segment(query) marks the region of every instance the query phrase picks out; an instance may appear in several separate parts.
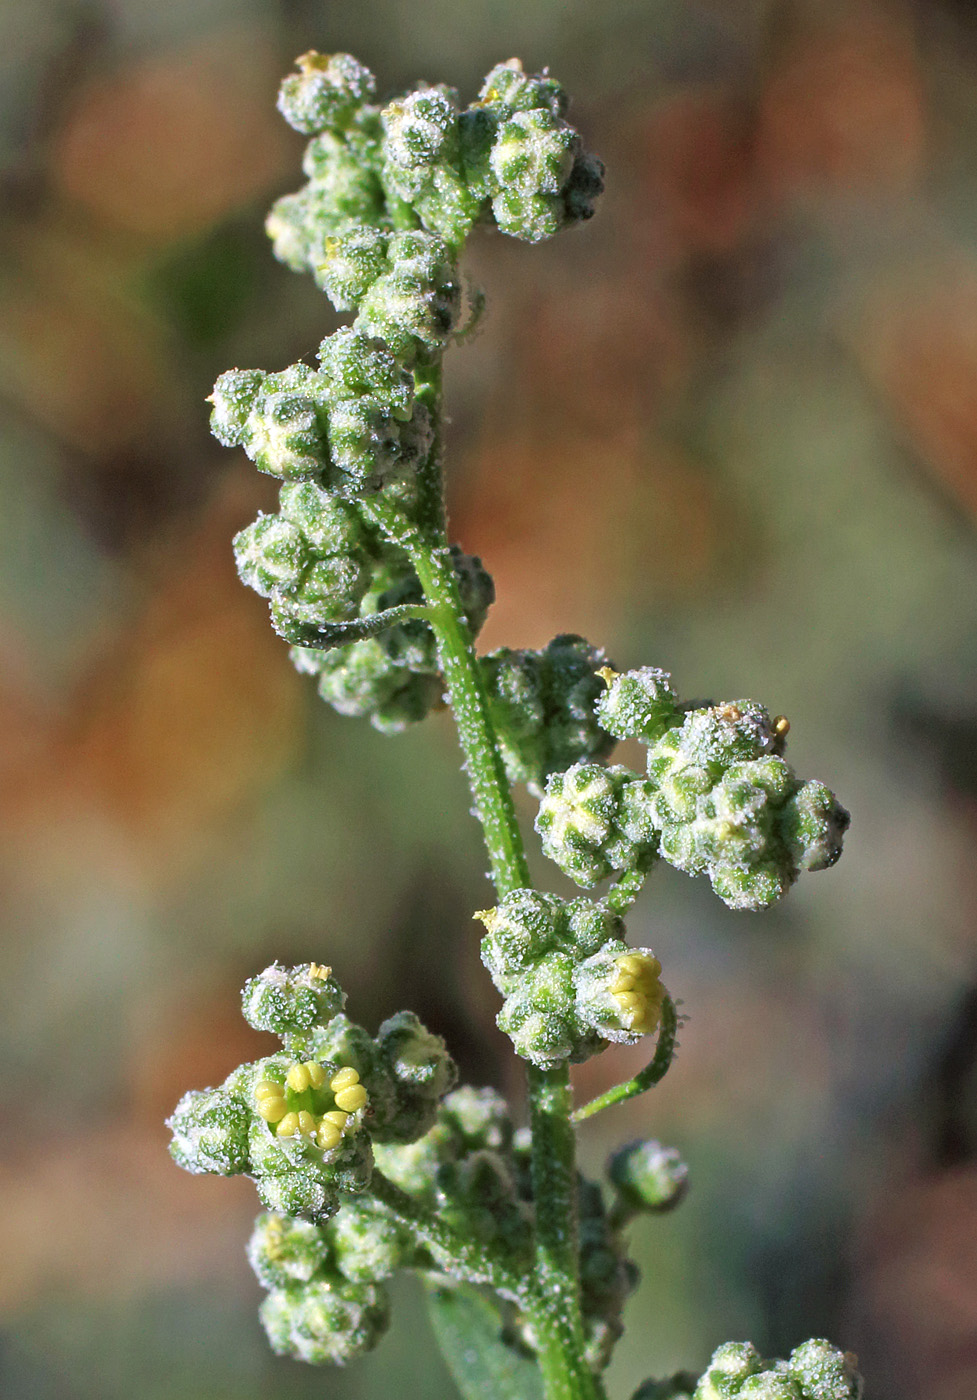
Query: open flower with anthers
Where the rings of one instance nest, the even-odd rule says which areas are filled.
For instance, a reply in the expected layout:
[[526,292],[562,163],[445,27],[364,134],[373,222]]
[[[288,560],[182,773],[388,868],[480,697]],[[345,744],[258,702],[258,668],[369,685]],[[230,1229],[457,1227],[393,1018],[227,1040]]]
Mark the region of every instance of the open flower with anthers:
[[311,1138],[326,1152],[336,1148],[346,1132],[359,1126],[368,1102],[368,1090],[360,1083],[358,1071],[351,1067],[342,1067],[331,1074],[327,1067],[315,1061],[293,1064],[287,1071],[284,1082],[269,1078],[259,1080],[253,1091],[259,1116],[274,1129],[279,1137],[305,1136]]

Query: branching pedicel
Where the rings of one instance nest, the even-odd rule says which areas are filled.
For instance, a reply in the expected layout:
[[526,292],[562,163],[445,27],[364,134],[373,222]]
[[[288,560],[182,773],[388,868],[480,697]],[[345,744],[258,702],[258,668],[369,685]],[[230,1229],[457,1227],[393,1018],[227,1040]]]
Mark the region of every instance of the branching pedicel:
[[[306,54],[281,88],[280,110],[310,140],[303,163],[309,183],[276,204],[267,223],[279,259],[312,275],[336,308],[356,318],[322,342],[315,370],[302,362],[277,373],[237,369],[220,377],[213,395],[213,432],[283,482],[278,515],[262,516],[233,542],[241,578],[269,601],[273,625],[332,706],[394,734],[447,699],[456,720],[499,902],[481,913],[483,960],[504,1002],[497,1020],[527,1064],[531,1125],[518,1131],[495,1091],[455,1086],[456,1070],[443,1042],[404,1011],[370,1034],[345,1016],[345,996],[328,966],[270,967],[244,987],[245,1019],[280,1038],[282,1050],[233,1071],[219,1088],[187,1093],[170,1119],[175,1160],[190,1171],[250,1175],[263,1202],[248,1255],[268,1294],[261,1313],[273,1349],[314,1363],[347,1361],[378,1343],[388,1321],[385,1281],[399,1268],[422,1272],[445,1355],[464,1394],[594,1400],[621,1324],[622,1305],[637,1281],[623,1235],[636,1214],[670,1209],[684,1193],[687,1172],[677,1153],[652,1141],[629,1144],[609,1164],[610,1199],[574,1168],[573,1122],[656,1084],[671,1064],[677,1017],[652,950],[627,946],[623,917],[656,860],[708,879],[732,909],[761,909],[782,898],[801,870],[822,870],[838,858],[848,815],[822,783],[798,780],[783,756],[788,724],[751,701],[691,706],[680,702],[666,673],[651,667],[620,674],[583,638],[561,635],[540,652],[503,650],[477,659],[472,645],[495,594],[482,562],[447,544],[441,461],[441,356],[464,333],[458,251],[477,223],[534,244],[592,216],[604,171],[565,119],[568,98],[556,80],[505,62],[489,73],[478,99],[463,110],[448,87],[422,87],[380,108],[373,75],[350,56]],[[824,1341],[809,1341],[784,1361],[764,1361],[749,1343],[721,1346],[702,1376],[646,1382],[634,1400],[858,1400],[862,1386],[851,1359]],[[585,890],[613,879],[604,900],[567,899],[532,890],[508,784],[523,783],[541,800],[536,824],[546,854]],[[567,1067],[606,1048],[658,1035],[649,1069],[573,1112]],[[647,747],[646,775],[606,763],[616,740],[632,737]]]

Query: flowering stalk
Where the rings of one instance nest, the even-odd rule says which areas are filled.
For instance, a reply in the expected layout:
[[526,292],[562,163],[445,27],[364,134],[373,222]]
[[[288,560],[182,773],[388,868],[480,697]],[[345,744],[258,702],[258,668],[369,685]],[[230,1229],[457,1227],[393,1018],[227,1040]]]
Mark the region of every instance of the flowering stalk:
[[[170,1119],[175,1161],[192,1172],[251,1176],[263,1204],[247,1255],[267,1294],[260,1315],[274,1350],[313,1363],[346,1363],[378,1343],[390,1318],[386,1282],[400,1268],[424,1276],[436,1331],[465,1400],[491,1395],[596,1400],[636,1275],[625,1236],[636,1218],[675,1207],[689,1175],[677,1152],[650,1139],[627,1145],[610,1159],[607,1192],[575,1167],[574,1124],[657,1083],[672,1063],[678,1018],[653,950],[629,945],[623,919],[658,860],[705,877],[731,909],[762,909],[782,898],[801,871],[825,868],[837,860],[849,816],[822,783],[801,781],[783,758],[788,723],[752,701],[681,703],[667,673],[651,666],[619,674],[585,639],[564,634],[539,651],[474,650],[495,590],[482,562],[449,543],[444,505],[441,358],[463,336],[458,255],[476,224],[534,244],[592,216],[604,170],[566,120],[567,94],[548,73],[527,76],[516,59],[497,66],[467,108],[449,88],[423,86],[381,107],[373,75],[350,56],[308,53],[282,87],[279,105],[288,122],[311,138],[303,161],[308,184],[277,202],[267,222],[278,258],[308,274],[352,322],[322,340],[316,369],[302,362],[277,373],[235,369],[220,377],[213,393],[212,431],[283,482],[277,514],[262,515],[233,541],[241,579],[268,600],[273,625],[328,704],[393,735],[446,701],[453,712],[495,886],[496,906],[480,911],[483,961],[502,1000],[497,1022],[527,1066],[530,1125],[519,1130],[495,1091],[456,1085],[457,1071],[444,1043],[404,1010],[371,1033],[346,1016],[344,992],[327,965],[271,966],[244,986],[242,1009],[251,1026],[279,1037],[281,1049],[233,1070],[219,1087],[186,1093]],[[640,1387],[640,1400],[859,1400],[862,1388],[852,1358],[817,1340],[782,1361],[764,1361],[748,1343],[721,1347],[700,1379],[686,1373]],[[648,1069],[573,1111],[568,1068],[616,1043],[632,1045],[657,1037]],[[536,825],[544,853],[585,891],[612,880],[605,899],[560,897],[533,889],[510,786],[522,782],[540,802]],[[616,740],[635,737],[648,751],[644,775],[608,762]]]

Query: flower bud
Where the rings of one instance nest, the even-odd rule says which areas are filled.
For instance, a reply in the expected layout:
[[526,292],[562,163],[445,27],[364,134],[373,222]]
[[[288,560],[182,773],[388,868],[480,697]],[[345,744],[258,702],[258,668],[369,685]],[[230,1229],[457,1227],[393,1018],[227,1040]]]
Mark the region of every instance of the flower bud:
[[527,75],[519,59],[512,59],[494,67],[485,78],[479,96],[479,105],[502,112],[507,116],[514,112],[547,109],[553,117],[564,117],[569,105],[569,98],[561,84],[547,74]]
[[594,714],[594,704],[604,687],[595,672],[607,662],[604,654],[576,635],[562,634],[541,651],[515,651],[505,648],[480,658],[491,714],[510,782],[525,782],[535,796],[541,796],[548,775],[569,768],[573,763],[607,757],[615,741],[599,727]]
[[212,433],[223,446],[237,446],[242,444],[246,436],[248,418],[260,392],[266,376],[260,370],[230,370],[219,377],[212,392],[211,401],[213,405],[210,423]]
[[378,639],[370,639],[327,651],[301,647],[292,650],[291,657],[298,669],[317,676],[319,695],[342,715],[369,718],[372,725],[382,733],[391,734],[402,732],[407,726],[422,719],[442,701],[443,683],[439,675],[415,673],[391,660]]
[[247,1247],[248,1260],[259,1281],[268,1289],[308,1282],[321,1268],[327,1259],[329,1251],[322,1229],[310,1222],[275,1213],[266,1212],[259,1215]]
[[327,294],[337,311],[355,311],[368,291],[386,269],[389,234],[374,227],[359,227],[327,242],[325,260],[316,270],[316,281]]
[[282,1036],[309,1031],[314,1026],[325,1026],[342,1011],[347,998],[327,967],[312,963],[289,968],[275,962],[258,975],[247,981],[242,996],[242,1008],[245,1019],[252,1027]]
[[577,764],[562,773],[550,774],[535,825],[542,838],[543,852],[579,885],[589,889],[616,871],[630,870],[651,862],[659,842],[651,812],[651,785],[622,766],[606,768],[597,764]]
[[390,1097],[392,1110],[383,1120],[378,1116],[370,1129],[377,1141],[410,1142],[422,1136],[433,1124],[439,1104],[457,1080],[457,1068],[442,1039],[428,1031],[413,1013],[403,1010],[381,1024],[376,1039],[380,1062],[392,1081]]
[[598,698],[595,709],[600,725],[617,739],[636,737],[646,744],[655,743],[673,722],[680,718],[670,674],[657,668],[649,667],[618,674],[609,667],[600,672],[607,688]]
[[229,1176],[247,1171],[249,1166],[248,1138],[251,1116],[246,1106],[221,1089],[211,1089],[200,1091],[190,1091],[182,1097],[167,1124],[174,1137],[169,1150],[178,1165],[195,1174],[209,1173]]
[[278,1355],[286,1355],[314,1364],[343,1364],[373,1349],[385,1333],[389,1324],[389,1299],[383,1285],[350,1283],[344,1280],[316,1279],[310,1283],[272,1290],[261,1305],[260,1317],[272,1348]]
[[328,384],[331,398],[336,401],[351,400],[358,403],[365,399],[378,408],[382,408],[393,418],[403,421],[410,419],[414,400],[414,378],[397,360],[388,348],[371,336],[351,327],[343,327],[322,341],[318,353],[322,373]]
[[804,1400],[861,1400],[863,1381],[857,1370],[857,1359],[853,1354],[842,1352],[825,1339],[812,1339],[803,1343],[793,1351],[787,1364],[789,1372],[799,1383]]
[[409,1233],[381,1204],[367,1196],[349,1198],[324,1228],[324,1233],[329,1242],[334,1268],[353,1284],[378,1282],[390,1277],[401,1267],[410,1266],[416,1252]]
[[277,516],[261,515],[255,522],[234,537],[233,546],[238,572],[242,581],[266,598],[271,598],[277,589],[294,589],[313,560],[305,535],[293,524]]
[[279,93],[278,107],[289,124],[298,131],[310,135],[332,128],[341,128],[348,125],[356,110],[375,95],[376,81],[371,72],[349,54],[322,55],[310,50],[296,61],[300,72],[285,78]]
[[656,1140],[638,1140],[617,1150],[610,1159],[608,1173],[627,1213],[648,1212],[661,1213],[672,1209],[679,1204],[686,1194],[688,1186],[688,1168],[675,1148],[665,1148]]
[[396,233],[389,241],[385,270],[366,288],[358,304],[357,328],[368,335],[380,338],[404,364],[429,363],[442,353],[458,321],[461,311],[461,284],[453,254],[442,237],[424,230]]

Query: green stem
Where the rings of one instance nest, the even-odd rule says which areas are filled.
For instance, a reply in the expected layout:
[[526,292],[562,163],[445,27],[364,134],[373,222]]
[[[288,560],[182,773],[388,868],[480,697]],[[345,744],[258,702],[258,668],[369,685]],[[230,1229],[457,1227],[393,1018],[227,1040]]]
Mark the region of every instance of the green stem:
[[428,1249],[437,1267],[445,1273],[467,1282],[491,1286],[499,1295],[518,1303],[525,1301],[526,1289],[525,1282],[481,1242],[473,1241],[460,1234],[375,1168],[371,1177],[370,1192],[380,1201],[406,1226],[417,1243]]
[[[482,825],[498,898],[532,884],[509,786],[489,714],[485,688],[461,602],[447,541],[441,466],[440,382],[432,371],[425,381],[426,402],[434,418],[435,442],[420,475],[421,502],[420,523],[415,525],[390,501],[376,495],[364,507],[389,538],[407,550],[431,608],[431,620],[478,817]],[[583,1326],[581,1318],[575,1177],[575,1144],[569,1116],[571,1107],[568,1067],[564,1065],[546,1072],[529,1067],[528,1086],[532,1127],[532,1168],[535,1208],[536,1277],[525,1306],[531,1316],[547,1400],[603,1400],[603,1387],[583,1360]]]
[[584,1121],[607,1108],[643,1093],[658,1083],[664,1076],[671,1064],[676,1046],[677,1014],[674,1002],[667,994],[663,1001],[661,1023],[655,1055],[649,1065],[630,1080],[620,1083],[572,1113],[572,1122],[577,1123]]

